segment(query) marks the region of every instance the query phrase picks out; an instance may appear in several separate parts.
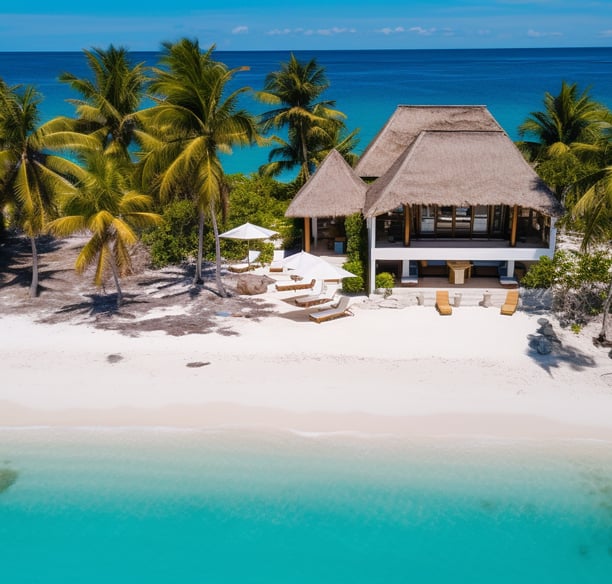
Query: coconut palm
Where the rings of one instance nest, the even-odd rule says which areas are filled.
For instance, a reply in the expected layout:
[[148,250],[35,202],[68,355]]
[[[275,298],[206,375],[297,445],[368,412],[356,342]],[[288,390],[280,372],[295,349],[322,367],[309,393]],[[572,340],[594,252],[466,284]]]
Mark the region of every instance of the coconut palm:
[[75,105],[78,118],[72,125],[75,130],[92,134],[98,138],[104,149],[113,154],[119,154],[129,159],[129,147],[134,140],[137,132],[134,115],[140,106],[144,93],[147,80],[144,63],[132,64],[127,50],[121,47],[116,48],[111,44],[107,50],[97,48],[83,50],[93,79],[79,78],[68,72],[61,73],[59,79],[81,95],[81,99],[73,99],[67,100]]
[[[582,250],[586,251],[594,245],[608,245],[612,237],[612,113],[608,111],[604,116],[605,120],[602,124],[600,139],[594,144],[577,144],[573,146],[573,150],[584,164],[589,168],[596,167],[593,171],[581,180],[570,187],[579,197],[573,208],[574,217],[580,219],[583,233],[582,240]],[[607,323],[612,302],[612,279],[611,279],[603,309],[602,328],[599,337],[602,341],[607,341]]]
[[138,241],[137,229],[145,228],[158,224],[162,218],[149,210],[153,202],[152,197],[131,189],[129,169],[121,156],[111,156],[100,151],[91,151],[84,154],[82,167],[78,175],[77,189],[64,198],[62,202],[63,216],[48,223],[48,229],[53,235],[66,236],[79,232],[88,234],[90,238],[77,257],[75,268],[78,273],[82,273],[90,266],[95,264],[94,282],[98,287],[102,287],[109,270],[112,275],[117,291],[117,307],[122,303],[122,293],[120,285],[120,277],[131,272],[130,248]]
[[[314,169],[322,162],[332,149],[336,150],[344,157],[348,164],[354,166],[359,156],[353,152],[358,142],[357,135],[360,130],[355,130],[347,134],[342,127],[335,125],[313,136],[308,147],[310,155],[310,162],[308,166]],[[260,173],[265,176],[271,176],[276,177],[286,172],[294,170],[297,165],[300,169],[296,178],[297,184],[303,184],[309,177],[303,173],[304,167],[301,163],[301,149],[296,131],[290,131],[287,142],[276,136],[275,141],[278,145],[270,150],[269,157],[270,162],[260,167]]]
[[217,221],[217,206],[226,199],[228,192],[219,153],[230,154],[234,146],[252,144],[258,137],[255,120],[251,114],[238,107],[238,99],[250,89],[245,86],[225,95],[226,87],[236,73],[245,68],[230,69],[212,58],[213,46],[203,53],[197,41],[183,39],[174,44],[164,43],[160,66],[153,69],[155,76],[151,84],[151,90],[156,96],[156,105],[138,114],[151,135],[143,144],[145,150],[140,169],[143,184],[152,183],[157,185],[162,200],[182,196],[192,200],[199,214],[198,253],[194,283],[202,283],[202,273],[204,222],[206,213],[210,214],[215,238],[217,287],[222,296],[226,295],[221,278],[221,260]]
[[[288,140],[277,139],[281,149],[271,151],[270,161],[279,156],[284,157],[290,155],[291,167],[300,166],[300,179],[305,182],[312,173],[316,162],[312,144],[325,142],[326,136],[335,135],[344,127],[343,114],[335,109],[335,102],[329,100],[317,101],[329,85],[323,67],[318,66],[314,58],[305,64],[299,61],[292,53],[289,62],[281,63],[281,70],[270,73],[266,78],[263,91],[256,92],[256,97],[262,102],[279,107],[264,113],[260,117],[261,128],[264,133],[274,130],[287,129]],[[268,170],[269,173],[277,172],[273,164]],[[283,169],[290,166],[282,164]]]
[[544,97],[544,110],[532,112],[519,129],[519,135],[523,138],[531,138],[516,143],[528,159],[535,164],[540,175],[548,184],[552,185],[560,198],[564,198],[568,186],[591,172],[576,155],[573,147],[577,144],[591,144],[599,140],[600,134],[600,123],[606,109],[591,98],[587,90],[579,92],[577,84],[569,84],[563,81],[559,95],[554,96],[547,92]]
[[30,239],[32,252],[32,277],[29,296],[36,297],[38,290],[38,257],[36,239],[45,229],[47,222],[56,212],[58,198],[74,192],[74,187],[69,179],[78,172],[78,167],[74,162],[52,153],[54,149],[68,148],[78,142],[78,137],[64,131],[63,124],[58,124],[54,121],[38,126],[40,103],[43,97],[31,86],[9,88],[4,83],[0,89],[0,200],[13,205],[16,221]]

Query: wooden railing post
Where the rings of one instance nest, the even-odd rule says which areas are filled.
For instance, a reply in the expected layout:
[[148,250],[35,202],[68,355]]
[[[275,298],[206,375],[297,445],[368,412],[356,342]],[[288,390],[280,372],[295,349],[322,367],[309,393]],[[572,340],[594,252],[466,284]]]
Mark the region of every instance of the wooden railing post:
[[310,252],[311,248],[311,231],[310,218],[305,216],[304,221],[304,251]]

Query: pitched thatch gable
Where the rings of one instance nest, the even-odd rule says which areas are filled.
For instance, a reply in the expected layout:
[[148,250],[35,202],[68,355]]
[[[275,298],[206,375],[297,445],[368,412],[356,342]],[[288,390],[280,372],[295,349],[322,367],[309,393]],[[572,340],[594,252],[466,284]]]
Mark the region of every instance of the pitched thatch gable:
[[503,131],[428,131],[421,133],[411,146],[395,162],[388,171],[371,185],[366,195],[365,216],[375,216],[403,205],[426,204],[466,206],[479,205],[518,205],[534,209],[550,216],[560,215],[561,207],[554,195],[525,160],[514,144]]
[[285,214],[288,217],[330,217],[347,216],[363,210],[367,186],[355,173],[345,160],[336,150],[332,150],[314,173],[298,192],[289,206]]
[[408,146],[410,146],[422,131],[433,130],[446,130],[461,131],[465,130],[482,131],[502,131],[500,127],[485,106],[414,106],[400,105],[379,133],[365,150],[355,168],[357,175],[363,178],[375,178],[383,176]]

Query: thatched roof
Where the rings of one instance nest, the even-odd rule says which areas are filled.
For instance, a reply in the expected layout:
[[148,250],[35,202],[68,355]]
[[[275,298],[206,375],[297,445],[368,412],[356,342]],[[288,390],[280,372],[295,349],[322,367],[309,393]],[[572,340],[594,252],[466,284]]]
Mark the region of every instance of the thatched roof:
[[479,131],[483,130],[500,131],[500,127],[485,106],[414,106],[400,105],[378,134],[365,150],[355,168],[357,175],[363,178],[377,178],[383,176],[400,155],[410,146],[422,131],[431,130],[446,130],[461,131],[466,130]]
[[428,204],[465,206],[478,205],[517,205],[534,209],[550,216],[560,215],[561,207],[554,195],[525,160],[515,145],[503,131],[423,131],[410,147],[399,157],[388,171],[371,185],[367,192],[364,215],[375,216],[403,205]]
[[298,192],[286,211],[285,216],[290,217],[330,217],[347,216],[363,210],[367,186],[355,173],[345,160],[336,150],[332,150],[314,173]]

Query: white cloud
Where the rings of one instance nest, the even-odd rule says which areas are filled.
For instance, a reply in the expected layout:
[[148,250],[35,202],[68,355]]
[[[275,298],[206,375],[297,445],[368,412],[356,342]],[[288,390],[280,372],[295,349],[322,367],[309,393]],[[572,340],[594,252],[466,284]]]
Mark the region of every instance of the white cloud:
[[282,29],[274,29],[267,32],[266,34],[273,36],[278,35],[287,35],[296,32],[294,29],[286,28]]
[[599,36],[601,37],[608,38],[612,37],[612,29],[607,29],[609,30],[604,30],[599,32]]
[[293,29],[289,28],[269,30],[266,34],[269,35],[297,35],[301,34],[307,36],[329,36],[343,34],[350,34],[358,32],[355,28],[341,27],[330,27],[332,28],[318,29],[309,29],[297,28]]
[[396,28],[387,27],[380,29],[375,30],[376,33],[381,33],[387,35],[398,33],[402,33],[406,31],[405,27],[400,26],[394,27]]
[[528,29],[527,36],[533,38],[556,37],[563,36],[563,33],[559,32],[546,32],[536,31],[532,29]]
[[247,26],[241,26],[237,26],[236,27],[232,29],[232,34],[243,34],[248,33],[249,30]]
[[429,36],[435,33],[438,30],[434,27],[430,28],[427,29],[419,26],[414,26],[416,27],[412,27],[408,30],[411,32],[417,33],[418,35],[425,36]]

